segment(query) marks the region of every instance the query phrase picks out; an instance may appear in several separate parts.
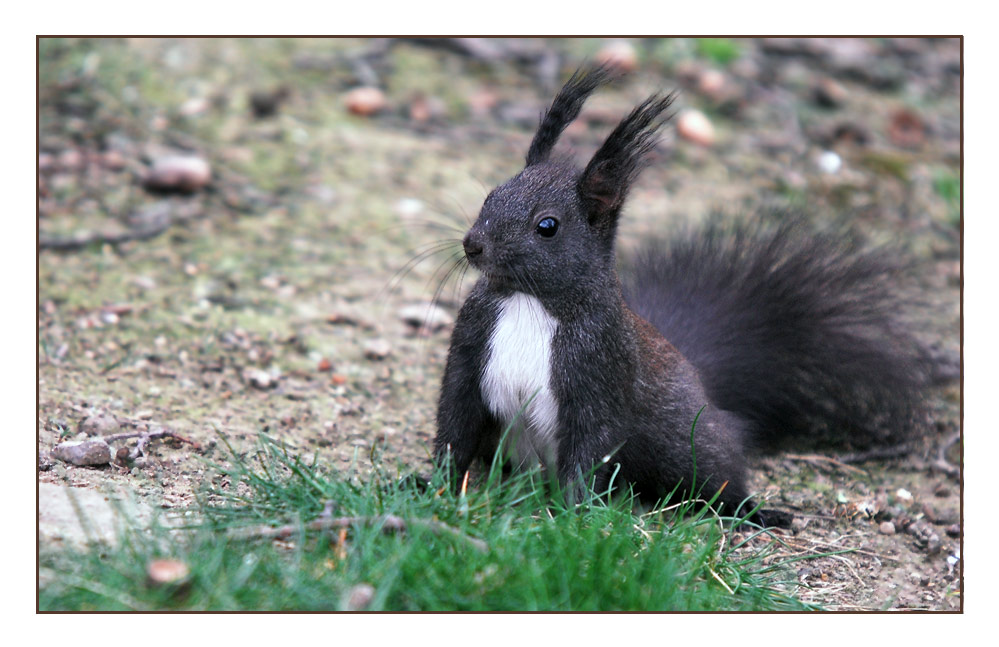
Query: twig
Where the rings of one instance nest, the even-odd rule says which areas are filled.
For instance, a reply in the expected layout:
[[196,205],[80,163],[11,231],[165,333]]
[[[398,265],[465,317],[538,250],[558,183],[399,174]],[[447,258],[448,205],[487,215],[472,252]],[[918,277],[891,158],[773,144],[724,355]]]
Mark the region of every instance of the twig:
[[852,453],[840,456],[839,459],[842,463],[859,463],[874,460],[880,460],[888,458],[903,458],[909,455],[913,452],[914,447],[911,442],[906,442],[887,447],[875,448],[865,451]]
[[[846,548],[851,552],[866,555],[872,557],[898,562],[898,558],[854,547]],[[790,539],[786,541],[790,547],[800,549],[810,553],[816,553],[816,549]],[[829,548],[842,548],[841,545],[810,538],[808,541],[809,543]]]
[[819,455],[809,455],[787,454],[782,457],[792,460],[807,462],[814,465],[827,464],[843,470],[858,474],[867,475],[865,470],[852,466],[840,461],[827,456]]
[[[488,552],[488,544],[482,540],[465,535],[455,528],[438,521],[416,519],[407,521],[394,515],[389,514],[381,516],[360,516],[320,517],[303,525],[306,531],[323,531],[338,528],[346,528],[356,524],[363,525],[380,525],[382,532],[405,532],[409,526],[421,526],[431,530],[435,535],[448,534],[465,541],[478,550],[484,552]],[[230,533],[230,537],[240,539],[286,539],[298,532],[299,526],[289,524],[277,527],[263,526],[238,529]]]
[[[104,441],[110,443],[131,438],[139,438],[137,445],[137,455],[142,455],[145,444],[152,440],[159,438],[172,438],[189,444],[196,449],[200,449],[200,444],[194,440],[165,428],[160,428],[154,431],[147,431],[124,432],[101,437]],[[122,420],[127,424],[137,426],[147,424],[140,421]]]
[[60,251],[72,251],[84,248],[94,244],[101,244],[118,245],[126,242],[151,239],[161,234],[171,227],[174,221],[171,216],[158,218],[152,222],[123,232],[115,233],[111,232],[79,233],[70,237],[59,237],[39,235],[38,240],[39,248]]

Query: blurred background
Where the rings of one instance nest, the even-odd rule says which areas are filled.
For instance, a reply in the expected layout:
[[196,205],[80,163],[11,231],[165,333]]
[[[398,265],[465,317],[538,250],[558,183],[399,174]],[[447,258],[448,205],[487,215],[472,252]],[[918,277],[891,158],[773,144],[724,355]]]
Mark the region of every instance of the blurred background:
[[[629,74],[593,97],[559,144],[584,162],[621,117],[653,91],[678,89],[677,116],[630,198],[622,228],[622,245],[722,211],[733,218],[769,208],[802,209],[818,221],[846,217],[877,241],[897,243],[921,261],[921,297],[933,307],[926,333],[954,353],[958,346],[960,265],[961,49],[957,39],[711,39],[112,39],[41,39],[39,43],[38,223],[39,235],[39,450],[79,435],[86,421],[104,420],[107,432],[141,421],[167,426],[199,442],[205,455],[216,458],[220,434],[240,446],[262,433],[338,466],[364,468],[379,455],[415,470],[428,470],[437,392],[451,323],[472,276],[446,281],[456,247],[436,244],[460,239],[489,189],[519,171],[540,114],[569,74],[586,61],[605,62]],[[72,470],[59,476],[81,486],[111,479],[175,505],[187,504],[208,473],[187,447],[162,444],[144,464],[113,470]],[[957,427],[957,392],[939,397],[942,424]],[[41,479],[57,480],[51,465],[43,462]]]

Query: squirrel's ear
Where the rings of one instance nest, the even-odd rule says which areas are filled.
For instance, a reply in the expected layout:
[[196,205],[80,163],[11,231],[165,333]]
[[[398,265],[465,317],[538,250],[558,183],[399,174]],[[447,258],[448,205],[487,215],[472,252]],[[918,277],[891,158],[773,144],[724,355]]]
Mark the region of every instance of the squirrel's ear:
[[585,168],[578,183],[578,191],[586,206],[591,224],[595,224],[608,218],[615,219],[623,203],[630,187],[643,168],[648,154],[656,144],[658,131],[672,115],[662,115],[672,103],[675,95],[671,93],[664,96],[654,95],[634,109],[613,131]]
[[559,92],[542,118],[526,157],[527,166],[546,161],[564,129],[577,117],[586,99],[597,88],[613,79],[615,75],[613,69],[606,66],[581,68],[576,71]]

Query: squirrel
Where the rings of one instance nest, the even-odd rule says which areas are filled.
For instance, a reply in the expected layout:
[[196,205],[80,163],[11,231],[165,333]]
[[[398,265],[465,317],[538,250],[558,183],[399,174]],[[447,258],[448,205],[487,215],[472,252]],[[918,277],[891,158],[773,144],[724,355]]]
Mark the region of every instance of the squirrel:
[[653,502],[674,496],[712,498],[729,514],[753,511],[751,520],[765,526],[789,524],[789,513],[758,509],[746,487],[747,452],[822,428],[847,429],[854,436],[878,442],[905,436],[920,421],[920,392],[929,380],[926,356],[899,321],[890,281],[895,267],[887,255],[868,250],[847,234],[811,234],[792,218],[774,228],[747,224],[728,229],[716,224],[695,237],[646,245],[622,282],[614,249],[618,223],[628,191],[646,164],[675,95],[652,94],[621,121],[583,168],[551,154],[563,130],[576,118],[589,94],[616,76],[607,67],[580,68],[561,89],[541,119],[521,172],[491,192],[462,242],[466,259],[482,274],[461,307],[453,329],[440,393],[434,459],[460,476],[479,457],[489,463],[507,433],[504,446],[515,468],[540,464],[555,473],[569,501],[579,501],[585,486],[600,494],[612,487],[631,486],[641,499]]

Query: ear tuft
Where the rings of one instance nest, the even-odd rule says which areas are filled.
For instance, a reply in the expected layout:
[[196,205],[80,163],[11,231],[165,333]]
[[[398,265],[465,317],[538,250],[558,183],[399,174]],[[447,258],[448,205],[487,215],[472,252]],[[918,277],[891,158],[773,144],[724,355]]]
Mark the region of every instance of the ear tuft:
[[576,71],[559,92],[542,118],[526,157],[527,167],[546,161],[560,136],[565,129],[578,115],[584,103],[591,93],[602,85],[607,83],[620,75],[611,67],[604,65],[595,67],[582,67]]
[[664,114],[674,101],[675,93],[664,95],[653,95],[637,107],[616,127],[590,161],[580,177],[577,190],[587,207],[591,224],[613,224],[632,184],[644,168],[648,154],[656,145],[658,132],[673,114]]

